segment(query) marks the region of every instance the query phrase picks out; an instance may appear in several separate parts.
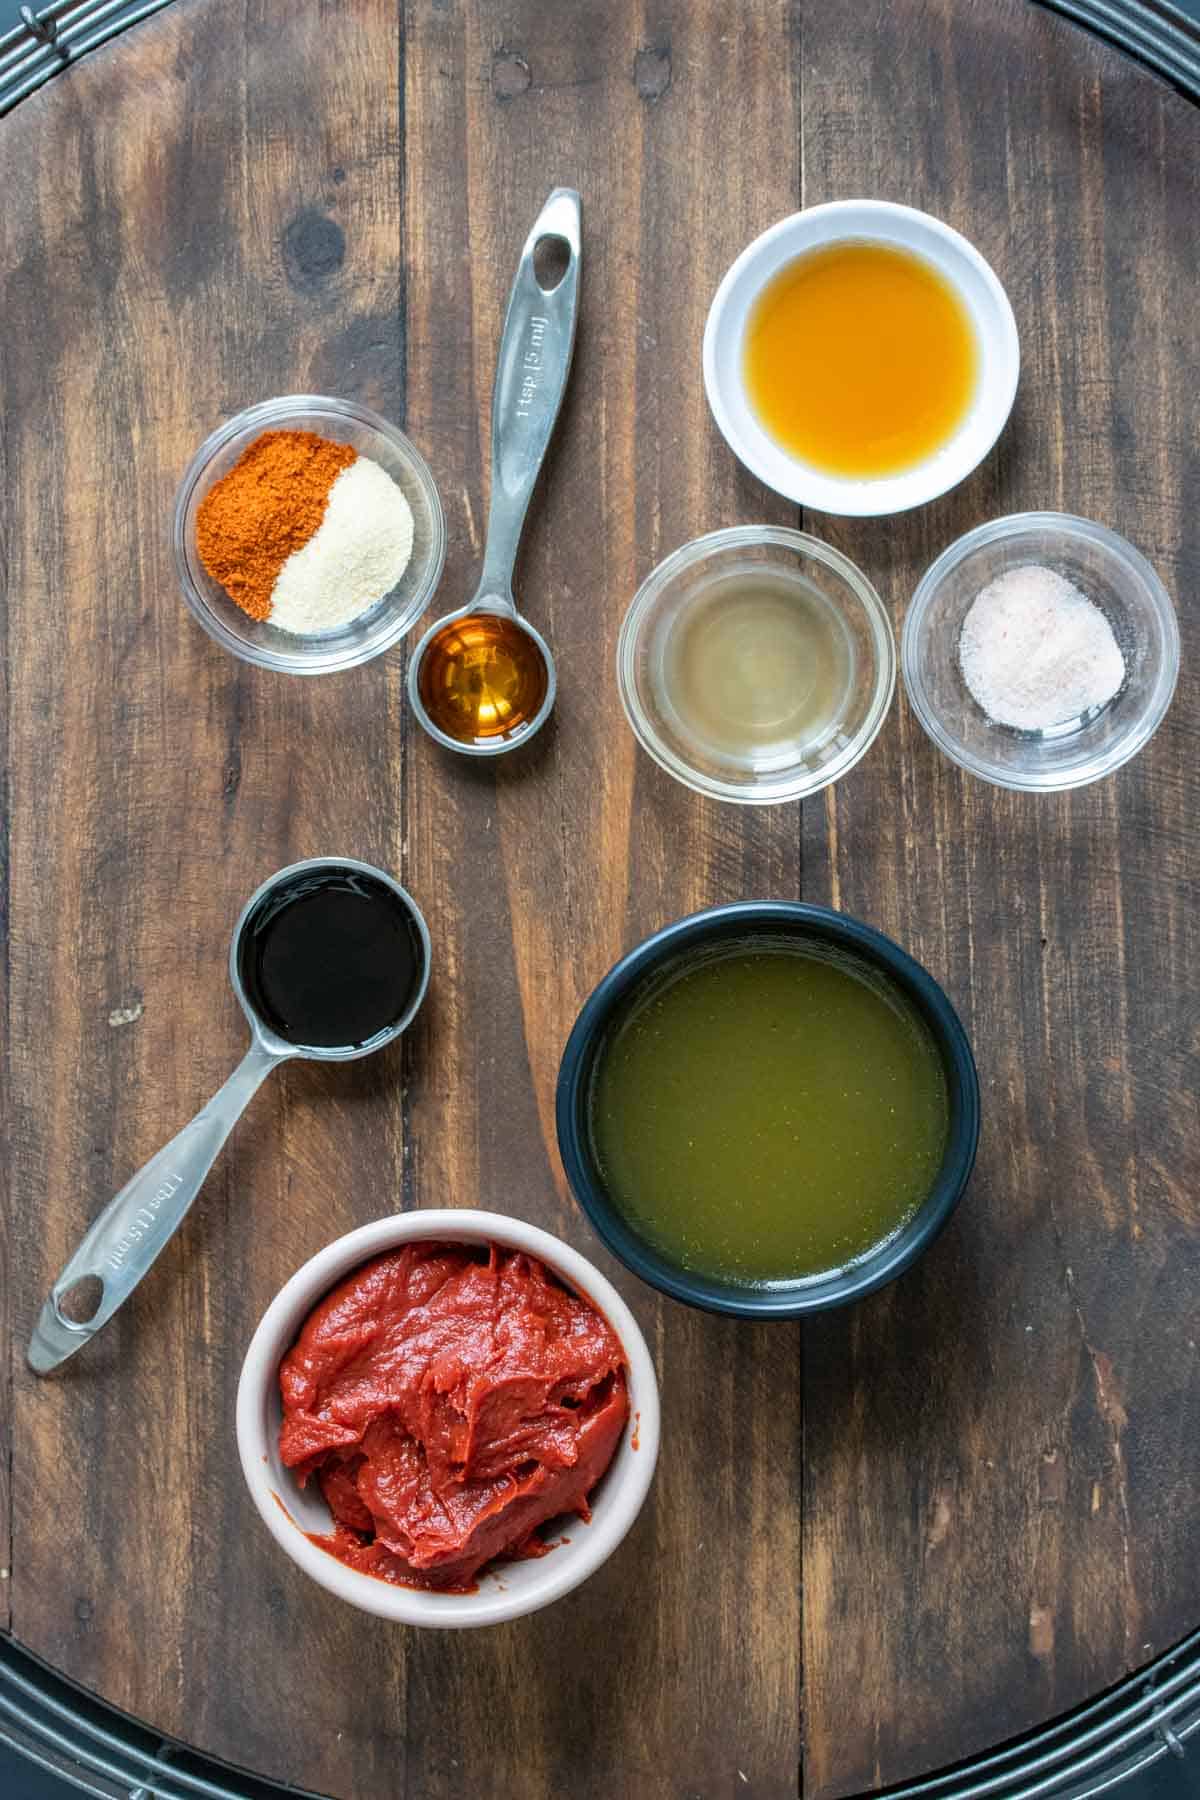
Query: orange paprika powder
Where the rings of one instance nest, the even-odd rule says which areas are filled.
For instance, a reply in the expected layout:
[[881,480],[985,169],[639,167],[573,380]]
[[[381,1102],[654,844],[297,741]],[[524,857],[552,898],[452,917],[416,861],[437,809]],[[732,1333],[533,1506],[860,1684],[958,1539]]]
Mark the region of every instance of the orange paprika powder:
[[248,616],[263,621],[270,613],[273,587],[286,560],[310,540],[323,520],[331,488],[340,473],[357,459],[355,449],[308,431],[276,430],[261,434],[207,494],[198,509],[196,519],[197,550],[207,572]]

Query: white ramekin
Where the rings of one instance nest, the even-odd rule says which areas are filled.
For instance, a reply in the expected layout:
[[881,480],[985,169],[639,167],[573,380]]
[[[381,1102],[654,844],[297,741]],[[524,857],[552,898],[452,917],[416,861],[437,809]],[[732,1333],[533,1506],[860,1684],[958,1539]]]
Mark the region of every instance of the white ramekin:
[[[413,1625],[459,1628],[500,1623],[540,1609],[574,1589],[607,1559],[631,1527],[650,1487],[658,1451],[660,1415],[657,1382],[649,1351],[634,1317],[612,1284],[581,1254],[543,1230],[513,1218],[474,1209],[444,1209],[409,1213],[379,1220],[340,1237],[305,1263],[275,1297],[251,1339],[240,1376],[236,1410],[237,1445],[251,1497],[273,1538],[301,1569],[333,1594],[376,1616]],[[331,1530],[330,1514],[315,1484],[302,1490],[279,1458],[279,1365],[312,1309],[345,1276],[368,1259],[416,1239],[466,1243],[493,1242],[539,1259],[568,1286],[593,1303],[613,1327],[626,1353],[631,1418],[611,1465],[594,1492],[590,1524],[573,1517],[555,1526],[555,1548],[542,1558],[508,1563],[481,1575],[474,1593],[446,1594],[399,1587],[347,1567],[305,1536]]]
[[[990,265],[964,237],[934,217],[906,206],[871,200],[845,200],[814,207],[785,218],[756,238],[732,264],[719,286],[709,312],[703,342],[703,374],[708,401],[719,429],[738,458],[767,485],[804,507],[840,515],[869,516],[894,514],[926,503],[961,482],[992,448],[1011,412],[1019,375],[1019,342],[1015,319],[1006,293]],[[768,435],[753,411],[743,379],[744,336],[750,309],[765,285],[782,267],[803,253],[841,242],[874,242],[908,250],[934,265],[960,296],[974,324],[980,351],[979,382],[972,407],[953,437],[935,453],[908,471],[886,477],[855,479],[827,474],[789,454]]]

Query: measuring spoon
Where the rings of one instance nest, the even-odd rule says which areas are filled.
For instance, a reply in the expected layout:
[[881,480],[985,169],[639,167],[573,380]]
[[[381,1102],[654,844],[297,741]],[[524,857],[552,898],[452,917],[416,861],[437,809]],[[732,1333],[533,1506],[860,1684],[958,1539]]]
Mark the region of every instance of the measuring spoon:
[[[408,694],[413,711],[425,731],[444,747],[467,756],[496,756],[526,742],[548,718],[556,696],[556,670],[545,638],[518,613],[512,590],[513,571],[527,510],[558,415],[571,364],[577,319],[581,242],[581,207],[578,192],[560,187],[551,193],[524,246],[505,319],[492,399],[490,506],[483,566],[478,592],[470,602],[434,623],[420,640],[408,667]],[[508,673],[527,656],[541,697],[529,712],[517,707],[511,729],[496,715],[485,733],[456,736],[442,724],[452,722],[449,696],[432,685],[437,671],[453,666],[455,675],[480,684],[487,680],[488,641],[497,635],[496,622],[506,625],[512,653],[505,652]]]
[[[251,1044],[242,1062],[206,1107],[138,1172],[100,1214],[55,1283],[36,1323],[27,1361],[37,1374],[46,1374],[67,1360],[102,1328],[133,1291],[182,1222],[233,1127],[267,1075],[281,1062],[293,1059],[344,1061],[367,1055],[389,1043],[407,1028],[424,998],[429,979],[430,941],[425,921],[408,892],[383,871],[349,858],[325,858],[302,861],[277,872],[254,893],[239,917],[232,936],[229,965],[232,986],[251,1028]],[[263,1016],[263,991],[250,954],[287,907],[332,891],[376,901],[405,925],[403,941],[412,961],[411,981],[399,1015],[359,1043],[319,1044],[294,1042],[283,1018],[273,1023]],[[63,1311],[64,1298],[84,1281],[101,1283],[99,1302],[87,1320],[74,1320]],[[347,981],[367,976],[361,941],[355,938],[357,965],[350,963]],[[323,968],[309,956],[306,970],[290,977],[301,987],[309,969],[319,976]],[[247,993],[247,980],[259,990],[259,1004]],[[398,954],[389,972],[395,975],[401,966]]]

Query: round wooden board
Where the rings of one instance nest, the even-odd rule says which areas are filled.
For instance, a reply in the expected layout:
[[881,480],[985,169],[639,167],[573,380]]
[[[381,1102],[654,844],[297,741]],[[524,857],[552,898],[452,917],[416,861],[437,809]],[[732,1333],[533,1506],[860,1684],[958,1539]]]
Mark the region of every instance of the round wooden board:
[[[1198,743],[1200,115],[1149,75],[1020,0],[750,0],[412,3],[326,6],[187,0],[53,82],[3,123],[1,412],[7,597],[7,1274],[11,1461],[0,1460],[0,1514],[12,1527],[3,1605],[15,1638],[123,1708],[222,1757],[339,1797],[794,1795],[837,1796],[938,1766],[1057,1713],[1133,1669],[1200,1620],[1200,1307]],[[566,1193],[553,1144],[552,1096],[559,1049],[588,988],[625,947],[677,915],[716,900],[797,895],[840,906],[894,933],[942,979],[975,1037],[986,1105],[981,1162],[958,1220],[918,1269],[864,1306],[807,1327],[741,1325],[691,1313],[622,1278],[660,1363],[666,1424],[656,1490],[631,1538],[587,1588],[542,1615],[484,1634],[418,1635],[363,1619],[308,1583],[268,1540],[243,1490],[232,1437],[234,1388],[249,1333],[281,1281],[332,1235],[401,1206],[482,1203],[540,1221],[609,1266]],[[705,310],[723,268],[749,237],[801,203],[867,193],[925,206],[969,233],[1005,279],[1023,331],[1022,394],[998,453],[954,496],[897,521],[805,520],[864,566],[900,618],[920,570],[978,520],[1037,505],[1101,518],[1142,546],[1179,599],[1186,665],[1174,709],[1146,754],[1112,781],[1062,798],[1013,797],[960,777],[925,740],[901,698],[865,764],[804,811],[706,806],[636,753],[614,691],[613,643],[628,597],[661,554],[708,527],[797,515],[739,471],[706,414],[698,360]],[[503,305],[520,243],[552,183],[583,191],[585,301],[572,390],[528,541],[521,593],[561,658],[558,720],[526,759],[483,770],[442,757],[407,717],[401,653],[345,676],[290,681],[233,662],[184,614],[167,550],[173,489],[196,443],[229,412],[267,395],[304,389],[360,398],[407,427],[434,467],[449,519],[445,606],[469,594],[484,521],[488,399]],[[345,1068],[289,1067],[259,1097],[182,1231],[129,1307],[58,1379],[35,1381],[23,1353],[43,1293],[99,1206],[223,1079],[245,1037],[223,973],[227,936],[243,897],[277,864],[341,850],[394,868],[426,908],[437,952],[431,1003],[402,1051]]]

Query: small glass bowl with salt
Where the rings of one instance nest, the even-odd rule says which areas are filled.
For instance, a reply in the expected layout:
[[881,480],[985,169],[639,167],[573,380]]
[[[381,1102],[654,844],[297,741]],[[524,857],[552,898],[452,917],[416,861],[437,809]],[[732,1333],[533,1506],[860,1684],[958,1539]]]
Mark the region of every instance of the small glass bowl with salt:
[[[238,658],[278,671],[312,676],[362,665],[400,641],[426,609],[442,573],[447,533],[438,491],[426,461],[404,433],[369,408],[338,398],[295,394],[255,404],[220,425],[198,449],[183,478],[176,499],[173,528],[175,562],[186,605],[207,633]],[[197,543],[197,516],[207,495],[264,433],[310,433],[356,453],[355,469],[366,472],[374,483],[350,494],[338,528],[353,539],[356,512],[359,518],[386,475],[399,488],[411,517],[411,541],[401,572],[388,591],[353,616],[330,623],[321,617],[303,581],[290,597],[291,611],[279,614],[306,628],[284,629],[270,617],[256,619],[240,608],[204,565]],[[373,545],[364,545],[368,568]]]
[[1174,691],[1180,658],[1179,629],[1171,600],[1156,572],[1136,548],[1104,526],[1065,514],[1033,511],[984,524],[953,543],[923,576],[904,621],[900,662],[907,695],[925,731],[948,757],[971,774],[1009,789],[1051,792],[1082,786],[1114,772],[1143,748],[1163,719]]

